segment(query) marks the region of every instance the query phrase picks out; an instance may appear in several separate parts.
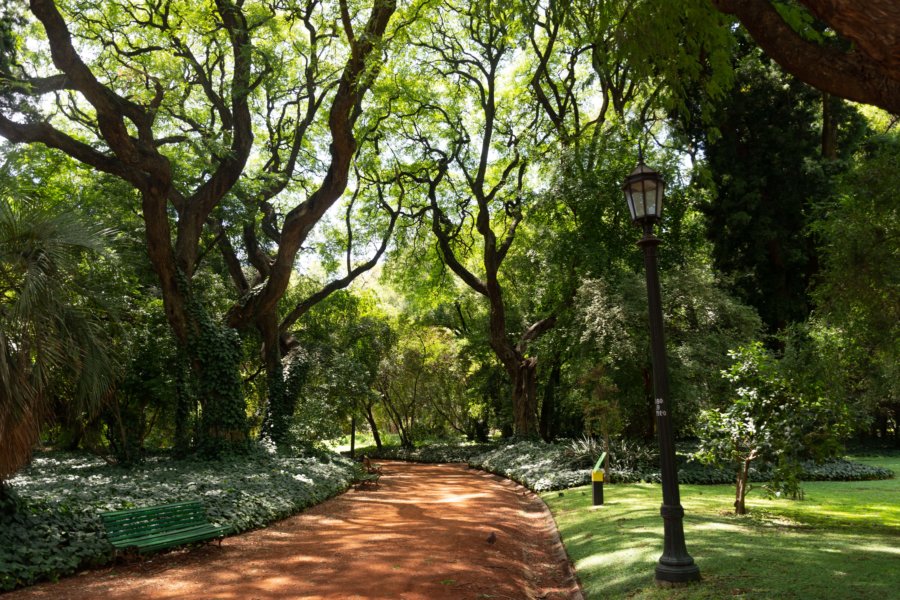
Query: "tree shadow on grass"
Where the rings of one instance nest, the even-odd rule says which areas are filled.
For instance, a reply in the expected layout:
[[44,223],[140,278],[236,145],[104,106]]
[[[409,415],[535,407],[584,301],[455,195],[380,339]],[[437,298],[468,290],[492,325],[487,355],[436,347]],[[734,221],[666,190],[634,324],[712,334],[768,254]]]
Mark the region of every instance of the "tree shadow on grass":
[[689,513],[684,522],[688,550],[700,567],[703,580],[700,584],[677,589],[658,589],[653,582],[655,565],[662,551],[662,521],[657,512],[645,507],[625,508],[629,503],[648,499],[643,493],[620,501],[606,510],[591,509],[589,498],[567,503],[566,514],[558,517],[561,533],[585,590],[586,598],[665,598],[684,599],[737,597],[748,598],[845,599],[891,598],[900,587],[900,538],[895,530],[873,532],[871,528],[824,528],[764,514],[749,518],[705,513]]

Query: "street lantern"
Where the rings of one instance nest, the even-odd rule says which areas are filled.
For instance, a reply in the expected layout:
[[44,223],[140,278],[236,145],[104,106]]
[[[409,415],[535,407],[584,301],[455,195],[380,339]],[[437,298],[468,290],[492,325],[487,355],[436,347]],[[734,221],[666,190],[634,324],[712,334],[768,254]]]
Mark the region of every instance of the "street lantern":
[[659,173],[644,164],[642,160],[627,178],[622,186],[633,222],[658,222],[661,217],[665,184]]
[[643,249],[647,284],[655,406],[660,452],[660,459],[663,499],[661,510],[664,526],[664,550],[656,566],[656,581],[664,585],[677,584],[700,580],[700,570],[686,550],[683,527],[683,510],[680,500],[669,397],[669,389],[656,250],[661,241],[653,235],[653,225],[661,220],[665,183],[660,174],[645,165],[641,157],[638,165],[626,179],[623,188],[633,222],[643,228],[643,237],[637,244]]

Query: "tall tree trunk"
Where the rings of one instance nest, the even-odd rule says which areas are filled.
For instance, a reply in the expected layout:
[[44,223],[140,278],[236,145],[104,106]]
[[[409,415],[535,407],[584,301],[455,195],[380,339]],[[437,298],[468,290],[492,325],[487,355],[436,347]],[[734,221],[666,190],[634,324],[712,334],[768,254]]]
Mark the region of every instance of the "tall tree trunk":
[[822,96],[822,135],[821,142],[822,146],[821,151],[823,158],[833,160],[837,158],[837,125],[833,109],[838,101],[829,94],[823,91]]
[[371,404],[366,405],[366,418],[371,430],[377,449],[380,450],[382,449],[382,443],[376,421],[375,420]]
[[537,358],[529,357],[520,360],[516,369],[513,384],[513,395],[512,399],[515,435],[519,437],[536,437],[538,433],[537,418],[536,378],[537,364]]
[[142,191],[142,214],[145,226],[148,256],[154,271],[159,279],[165,315],[179,344],[186,347],[190,334],[197,334],[197,324],[191,319],[187,309],[190,280],[195,264],[183,260],[179,260],[172,245],[172,232],[169,223],[169,211],[168,198],[173,184],[170,180],[150,185]]
[[[246,420],[245,407],[238,369],[240,351],[237,336],[208,316],[197,299],[192,296],[191,281],[196,266],[202,222],[195,206],[184,208],[179,217],[176,242],[173,248],[168,208],[173,186],[169,172],[161,167],[161,171],[166,177],[150,183],[142,192],[142,208],[149,258],[161,284],[165,314],[181,350],[179,354],[189,367],[184,374],[194,381],[185,385],[184,390],[192,398],[182,398],[187,403],[179,408],[183,414],[198,404],[202,408],[200,430],[193,441],[205,454],[216,455],[223,451],[245,448],[249,433]],[[186,432],[179,420],[176,443],[181,454],[186,451]]]
[[750,464],[752,460],[752,456],[744,460],[737,474],[736,487],[736,499],[734,503],[736,515],[742,515],[746,514],[745,498],[748,491],[749,475]]
[[561,360],[558,353],[554,357],[549,377],[545,389],[541,408],[539,430],[541,436],[545,441],[550,442],[553,438],[555,434],[556,408],[556,392],[560,383],[561,373]]

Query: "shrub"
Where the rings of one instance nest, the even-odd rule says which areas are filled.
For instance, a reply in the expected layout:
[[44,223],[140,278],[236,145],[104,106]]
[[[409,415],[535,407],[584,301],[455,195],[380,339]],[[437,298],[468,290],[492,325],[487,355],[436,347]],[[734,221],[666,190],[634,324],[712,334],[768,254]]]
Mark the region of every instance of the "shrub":
[[402,460],[429,463],[466,463],[476,456],[496,448],[496,444],[486,443],[452,443],[448,442],[428,445],[412,448],[407,448],[400,446],[384,446],[380,451],[373,448],[364,448],[359,450],[359,454],[367,454],[373,458]]
[[640,471],[653,470],[657,468],[658,460],[658,455],[654,446],[640,441],[624,439],[616,441],[610,445],[610,464],[621,470],[631,470]]
[[588,469],[592,468],[603,451],[601,442],[589,436],[583,436],[564,443],[565,447],[564,451],[564,455],[569,459],[571,468],[580,469]]
[[478,468],[507,477],[535,491],[543,491],[566,488],[582,485],[590,480],[590,469],[571,469],[565,445],[551,444],[534,441],[521,441],[516,443],[504,444],[470,459],[469,464]]

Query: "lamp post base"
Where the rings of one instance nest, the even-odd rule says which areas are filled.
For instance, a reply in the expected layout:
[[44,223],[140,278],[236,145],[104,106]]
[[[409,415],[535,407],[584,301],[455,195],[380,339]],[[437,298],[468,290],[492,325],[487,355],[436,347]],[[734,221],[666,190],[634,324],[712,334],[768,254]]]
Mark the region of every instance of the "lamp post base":
[[671,586],[675,586],[700,581],[700,571],[698,566],[694,563],[678,565],[664,564],[660,562],[656,565],[655,578],[657,584],[664,587]]
[[[658,561],[656,568],[656,582],[663,585],[674,585],[691,582],[700,581],[700,569],[688,552],[685,543],[683,524],[684,510],[680,503],[668,504],[663,503],[660,508],[660,513],[664,523],[664,550]],[[677,497],[677,479],[670,478],[663,479],[663,493]],[[662,469],[676,477],[674,465],[670,464]],[[675,457],[673,449],[671,456]]]

